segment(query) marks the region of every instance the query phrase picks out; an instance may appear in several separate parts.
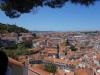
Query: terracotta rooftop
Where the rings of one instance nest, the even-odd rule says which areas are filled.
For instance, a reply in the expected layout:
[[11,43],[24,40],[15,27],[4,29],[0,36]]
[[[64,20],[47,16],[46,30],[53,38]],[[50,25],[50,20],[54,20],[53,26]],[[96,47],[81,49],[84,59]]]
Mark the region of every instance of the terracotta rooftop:
[[39,74],[40,75],[53,75],[53,74],[43,70],[37,67],[31,66],[33,67],[29,67],[29,71],[30,70]]
[[86,69],[78,69],[77,74],[78,75],[88,75],[88,73],[84,70]]
[[74,75],[74,72],[67,72],[66,75]]
[[8,56],[9,63],[14,64],[19,66],[23,66],[24,65],[20,62],[16,61],[16,60],[9,57]]
[[57,75],[64,75],[64,73],[65,73],[63,69],[59,69]]

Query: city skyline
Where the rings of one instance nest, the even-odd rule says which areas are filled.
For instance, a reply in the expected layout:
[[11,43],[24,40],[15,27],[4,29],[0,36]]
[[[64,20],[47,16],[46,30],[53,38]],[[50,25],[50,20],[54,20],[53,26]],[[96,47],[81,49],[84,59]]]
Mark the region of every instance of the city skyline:
[[100,30],[100,15],[99,17],[100,9],[100,5],[99,7],[100,2],[96,2],[93,6],[91,4],[89,7],[78,5],[67,3],[64,7],[60,8],[52,9],[47,7],[39,8],[36,9],[36,13],[31,12],[30,14],[24,14],[20,17],[15,19],[12,19],[8,17],[3,13],[5,12],[0,11],[0,17],[1,15],[0,22],[2,23],[15,24],[20,27],[23,27],[29,30],[34,31],[87,31],[96,30]]

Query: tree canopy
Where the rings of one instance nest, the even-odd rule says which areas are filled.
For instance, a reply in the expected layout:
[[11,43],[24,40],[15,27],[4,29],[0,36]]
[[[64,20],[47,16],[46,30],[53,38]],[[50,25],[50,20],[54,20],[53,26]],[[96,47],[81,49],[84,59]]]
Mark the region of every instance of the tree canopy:
[[[77,49],[70,41],[69,43],[68,37],[65,44],[65,46],[70,46],[70,48],[72,51],[76,51]],[[66,52],[65,51],[65,53],[66,53]]]
[[0,23],[0,34],[11,33],[11,32],[20,33],[25,33],[30,32],[26,29],[21,27],[16,26],[18,25],[13,25]]
[[57,71],[57,66],[56,65],[51,63],[50,65],[44,65],[44,70],[49,72],[54,73]]
[[73,4],[77,4],[89,6],[87,5],[95,4],[93,3],[97,0],[0,0],[0,10],[1,8],[2,12],[3,10],[6,15],[7,16],[11,18],[17,18],[21,16],[21,14],[28,13],[32,11],[32,9],[34,9],[38,7],[42,7],[47,6],[51,8],[60,8],[64,6],[65,4],[66,3],[71,2]]

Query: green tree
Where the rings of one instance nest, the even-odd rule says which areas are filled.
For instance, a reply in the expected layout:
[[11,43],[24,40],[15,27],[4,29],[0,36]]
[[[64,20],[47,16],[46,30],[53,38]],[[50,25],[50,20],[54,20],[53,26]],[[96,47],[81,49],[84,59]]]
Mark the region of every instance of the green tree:
[[32,42],[30,41],[26,41],[25,40],[24,45],[26,48],[31,48],[32,46]]
[[66,56],[67,54],[67,50],[63,50],[63,51],[65,54]]
[[70,46],[70,48],[72,51],[76,51],[77,49],[73,44],[69,42],[68,37],[65,44],[65,46]]
[[11,50],[7,50],[4,52],[8,55],[7,56],[12,58],[16,60],[18,60],[18,55]]
[[20,42],[19,44],[18,42],[18,50],[20,50],[25,49],[25,45],[24,42]]
[[0,23],[0,34],[9,33],[13,32],[18,33],[24,32],[25,33],[30,32],[26,29],[21,27],[19,27],[15,25],[6,24]]
[[30,55],[30,50],[26,49],[25,49],[23,53],[23,54],[28,55]]
[[23,53],[23,51],[19,49],[18,49],[16,53],[18,55],[22,55]]
[[66,3],[71,2],[69,3],[75,4],[86,5],[87,6],[94,3],[94,2],[98,0],[0,0],[0,9],[5,12],[6,16],[9,16],[11,18],[17,18],[22,14],[31,12],[31,10],[38,7],[42,7],[47,6],[51,8],[60,8],[64,6],[65,4]]
[[44,65],[44,66],[45,71],[52,72],[50,73],[55,73],[57,69],[56,65],[55,64],[52,64],[48,65]]
[[78,49],[73,45],[71,45],[70,48],[72,51],[76,51]]
[[65,43],[65,46],[70,46],[70,41],[69,43],[68,37]]

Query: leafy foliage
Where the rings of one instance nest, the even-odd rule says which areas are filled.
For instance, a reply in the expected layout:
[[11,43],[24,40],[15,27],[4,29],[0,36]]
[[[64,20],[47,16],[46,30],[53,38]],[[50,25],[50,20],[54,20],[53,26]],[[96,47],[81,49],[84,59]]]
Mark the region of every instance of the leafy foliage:
[[5,49],[8,49],[13,50],[17,49],[18,45],[17,47],[17,44],[13,44],[15,45],[5,47]]
[[67,3],[70,2],[74,4],[79,4],[88,6],[88,5],[92,4],[97,0],[0,0],[0,9],[5,12],[6,16],[9,16],[11,18],[18,18],[21,14],[26,13],[32,12],[31,11],[31,10],[36,8],[39,7],[47,6],[51,8],[60,8],[64,6],[66,2]]
[[17,25],[4,24],[0,23],[0,32],[1,34],[14,32],[17,33],[26,32],[24,33],[30,32],[26,29],[21,27],[15,26]]
[[[24,43],[20,43],[20,44],[14,46],[8,47],[0,47],[0,51],[2,51],[6,53],[7,55],[8,56],[14,59],[18,60],[18,56],[23,55],[29,55],[37,53],[36,51],[32,50],[28,50],[28,45],[26,48]],[[17,48],[16,49],[16,47],[17,47]]]
[[18,43],[18,49],[20,49],[31,48],[32,46],[32,42],[30,41],[24,41],[26,42],[22,42]]
[[69,43],[68,37],[65,43],[65,46],[70,46],[70,41]]
[[32,42],[30,41],[25,41],[24,44],[26,48],[31,48],[32,46]]
[[55,64],[52,64],[48,65],[44,65],[44,66],[45,71],[52,72],[50,73],[55,73],[57,69],[56,65]]
[[78,49],[76,48],[75,47],[75,46],[71,44],[70,47],[70,48],[72,51],[76,51]]
[[66,46],[70,46],[70,48],[72,51],[76,51],[77,49],[78,48],[74,48],[76,47],[68,41],[70,40],[67,39],[65,44]]
[[32,33],[33,39],[39,39],[41,37],[36,34],[36,33]]
[[13,50],[2,48],[0,48],[0,51],[2,51],[6,53],[7,55],[8,56],[14,59],[18,60],[18,56],[23,55],[29,55],[37,53],[36,52],[32,50],[33,51],[31,51],[27,49],[20,50],[16,49],[18,50]]
[[63,51],[65,54],[66,56],[67,54],[67,50],[63,50]]

